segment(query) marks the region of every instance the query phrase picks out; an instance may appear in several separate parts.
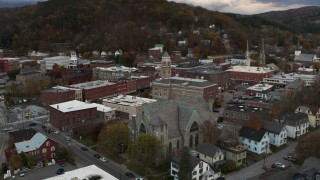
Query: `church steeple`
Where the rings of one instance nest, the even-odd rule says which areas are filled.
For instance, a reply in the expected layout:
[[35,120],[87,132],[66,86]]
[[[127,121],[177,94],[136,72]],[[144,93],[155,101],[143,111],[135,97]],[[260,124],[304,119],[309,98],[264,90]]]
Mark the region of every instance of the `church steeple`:
[[265,67],[266,65],[266,59],[264,45],[264,37],[262,40],[262,45],[260,50],[259,63],[260,68],[261,67]]

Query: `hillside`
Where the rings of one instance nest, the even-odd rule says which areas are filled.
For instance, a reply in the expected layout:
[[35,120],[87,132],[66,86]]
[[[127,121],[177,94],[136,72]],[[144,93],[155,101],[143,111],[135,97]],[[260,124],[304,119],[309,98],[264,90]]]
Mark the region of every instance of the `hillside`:
[[[28,50],[51,51],[55,51],[55,43],[68,43],[73,45],[73,47],[79,46],[81,52],[96,50],[112,51],[119,49],[141,53],[147,52],[148,48],[152,47],[158,43],[164,44],[165,49],[169,51],[181,50],[183,54],[186,54],[188,48],[197,48],[201,50],[201,57],[211,54],[240,53],[244,51],[246,47],[246,41],[248,38],[251,44],[259,44],[262,36],[266,37],[272,35],[272,43],[277,44],[281,41],[282,44],[291,44],[293,34],[275,23],[264,20],[259,23],[254,22],[251,20],[243,22],[234,16],[227,16],[222,13],[210,11],[200,7],[196,7],[162,0],[50,0],[35,5],[14,9],[4,9],[0,10],[1,17],[0,22],[3,28],[0,29],[0,46],[3,48],[10,48],[16,51],[17,55],[24,55]],[[177,46],[177,41],[188,39],[188,45],[184,46]],[[210,44],[203,44],[200,40],[210,40]],[[208,29],[212,24],[216,25],[214,29]],[[229,39],[224,39],[226,34]]]
[[259,16],[271,21],[273,21],[283,25],[297,32],[306,33],[319,33],[320,31],[320,7],[314,6],[307,6],[309,7],[305,7],[283,11],[276,11],[259,14],[256,16]]

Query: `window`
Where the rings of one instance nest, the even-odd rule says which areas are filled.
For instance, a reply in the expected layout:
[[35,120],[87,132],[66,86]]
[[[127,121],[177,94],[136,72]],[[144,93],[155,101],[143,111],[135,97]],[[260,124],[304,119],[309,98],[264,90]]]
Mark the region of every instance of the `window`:
[[45,148],[43,148],[42,151],[43,154],[47,153],[47,149]]
[[199,145],[198,144],[199,138],[198,132],[195,137],[195,146]]
[[189,139],[189,147],[192,147],[193,145],[193,136],[191,135]]
[[142,133],[146,134],[146,129],[143,123],[142,122],[139,128],[139,132]]
[[47,141],[46,144],[46,146],[50,146],[50,141]]
[[51,149],[51,151],[55,151],[55,146],[52,146]]
[[197,173],[197,171],[193,171],[192,174],[192,175],[196,175]]
[[198,131],[199,129],[198,124],[195,122],[193,122],[192,126],[191,124],[190,132]]

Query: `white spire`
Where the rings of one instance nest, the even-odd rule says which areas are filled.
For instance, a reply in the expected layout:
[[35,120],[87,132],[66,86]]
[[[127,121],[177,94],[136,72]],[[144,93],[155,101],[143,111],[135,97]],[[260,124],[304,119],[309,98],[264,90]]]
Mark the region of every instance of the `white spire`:
[[247,62],[246,61],[247,66],[250,66],[250,55],[249,48],[248,41],[247,39],[247,45],[246,56],[246,60]]

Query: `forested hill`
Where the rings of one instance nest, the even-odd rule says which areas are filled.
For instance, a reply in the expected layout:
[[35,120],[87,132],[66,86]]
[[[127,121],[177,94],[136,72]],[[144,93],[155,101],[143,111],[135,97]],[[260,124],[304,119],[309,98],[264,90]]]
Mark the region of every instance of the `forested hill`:
[[[178,48],[176,41],[185,39],[189,42],[187,46],[179,49],[184,53],[188,47],[204,49],[202,55],[227,53],[226,47],[234,53],[244,52],[247,38],[253,44],[258,44],[262,36],[269,36],[268,32],[273,34],[274,43],[277,44],[278,39],[287,39],[290,44],[294,35],[290,32],[280,27],[273,28],[271,24],[262,28],[261,24],[250,25],[251,22],[237,22],[235,17],[225,15],[218,12],[209,11],[203,8],[161,0],[50,0],[39,4],[13,9],[4,9],[0,10],[0,21],[1,25],[0,32],[0,44],[1,48],[10,48],[15,50],[19,54],[23,54],[30,50],[48,51],[52,50],[52,43],[71,43],[77,45],[84,51],[98,50],[113,51],[117,49],[128,50],[138,52],[147,52],[148,48],[152,47],[157,43],[163,43],[166,50],[172,51]],[[209,39],[211,43],[209,47],[204,48],[200,41]],[[215,25],[215,29],[209,29],[209,25]],[[227,36],[228,44],[224,44]],[[274,29],[276,29],[276,35],[274,35]]]

